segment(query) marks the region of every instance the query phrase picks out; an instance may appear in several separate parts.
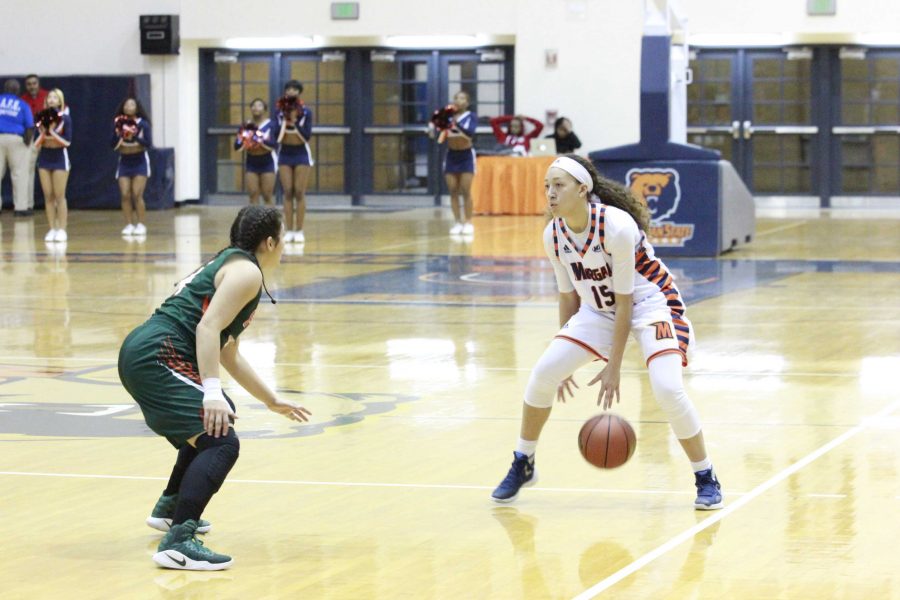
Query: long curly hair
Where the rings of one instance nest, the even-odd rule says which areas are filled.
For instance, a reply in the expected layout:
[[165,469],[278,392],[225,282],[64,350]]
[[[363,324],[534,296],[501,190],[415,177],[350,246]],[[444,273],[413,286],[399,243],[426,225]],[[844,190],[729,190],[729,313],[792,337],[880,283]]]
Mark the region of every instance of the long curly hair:
[[648,209],[623,185],[600,175],[595,166],[586,158],[573,154],[567,154],[563,156],[576,161],[587,170],[593,181],[593,187],[592,194],[598,196],[603,204],[613,206],[627,212],[633,219],[641,230],[647,231],[650,223],[650,215]]

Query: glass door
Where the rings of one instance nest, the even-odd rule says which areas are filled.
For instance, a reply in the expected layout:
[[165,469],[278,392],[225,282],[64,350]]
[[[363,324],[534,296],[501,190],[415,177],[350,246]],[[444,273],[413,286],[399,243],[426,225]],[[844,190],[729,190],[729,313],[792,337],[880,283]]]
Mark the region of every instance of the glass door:
[[839,122],[832,127],[837,146],[838,170],[840,174],[839,193],[843,195],[882,195],[897,196],[900,192],[900,52],[885,50],[866,50],[856,48],[840,53],[840,110],[837,116]]
[[742,137],[746,145],[743,168],[745,180],[756,195],[792,195],[817,196],[819,192],[814,175],[817,166],[814,160],[818,141],[819,128],[815,124],[813,112],[812,75],[812,49],[747,53],[745,84],[747,90],[741,123]]
[[[459,53],[443,55],[441,61],[441,90],[444,94],[445,102],[449,102],[458,91],[463,90],[469,92],[471,104],[470,109],[478,115],[479,121],[474,142],[475,148],[494,148],[496,144],[489,122],[491,118],[511,113],[513,104],[512,92],[512,82],[507,79],[511,72],[507,67],[505,50],[495,49],[487,52],[477,53]],[[543,115],[528,115],[539,118]]]
[[688,87],[688,142],[719,151],[723,159],[732,163],[739,172],[741,168],[739,155],[741,151],[740,90],[739,71],[736,66],[737,58],[736,53],[696,53],[690,64],[693,75],[693,81]]
[[433,83],[434,61],[430,53],[401,54],[391,51],[371,51],[369,58],[371,81],[371,99],[364,130],[368,158],[370,182],[366,191],[376,194],[410,194],[427,195],[434,187],[434,174],[438,169],[432,150],[433,143],[425,134],[431,113],[438,104]]
[[230,54],[224,57],[209,55],[210,63],[205,74],[211,80],[201,87],[201,111],[205,111],[201,121],[207,124],[201,139],[202,149],[201,156],[204,185],[204,196],[216,200],[245,194],[243,154],[234,150],[233,145],[236,132],[241,125],[250,119],[249,105],[254,98],[261,98],[271,106],[271,84],[273,76],[273,62],[271,56],[247,54],[242,55]]
[[314,164],[310,174],[307,190],[312,193],[335,194],[345,194],[347,138],[351,131],[345,114],[345,72],[346,56],[342,51],[318,54],[284,55],[281,59],[280,71],[281,80],[276,83],[276,99],[282,95],[284,83],[293,79],[301,82],[304,88],[301,98],[313,113],[313,135],[310,141],[310,150]]
[[813,50],[778,49],[772,50],[695,51],[690,64],[694,79],[688,90],[688,142],[721,151],[723,159],[730,161],[755,195],[784,195],[815,196],[819,194],[817,157],[821,144],[816,118],[812,80]]

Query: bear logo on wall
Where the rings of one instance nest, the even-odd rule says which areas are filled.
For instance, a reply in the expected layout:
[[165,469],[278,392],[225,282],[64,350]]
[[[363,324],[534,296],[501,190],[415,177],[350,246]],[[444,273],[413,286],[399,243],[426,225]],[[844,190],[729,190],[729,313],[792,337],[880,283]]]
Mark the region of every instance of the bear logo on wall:
[[678,173],[675,169],[643,168],[635,168],[628,171],[626,175],[627,184],[634,196],[640,200],[649,210],[652,222],[657,223],[674,215],[678,209],[681,193]]

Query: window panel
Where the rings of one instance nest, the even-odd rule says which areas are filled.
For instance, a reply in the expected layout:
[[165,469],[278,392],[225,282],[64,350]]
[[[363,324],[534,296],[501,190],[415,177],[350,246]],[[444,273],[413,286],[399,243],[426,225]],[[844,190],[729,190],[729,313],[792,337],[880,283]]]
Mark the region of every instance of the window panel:
[[715,117],[710,124],[721,125],[730,123],[731,119],[731,106],[717,105],[714,112]]
[[762,125],[773,125],[778,124],[782,121],[781,114],[781,110],[782,106],[777,104],[758,104],[753,107],[753,122]]
[[782,192],[789,193],[797,194],[809,192],[811,188],[810,183],[810,171],[808,168],[800,167],[798,168],[787,168],[783,169],[783,185]]
[[842,193],[867,193],[870,191],[869,186],[869,168],[848,168],[846,167],[842,169]]
[[872,114],[873,118],[873,124],[878,125],[896,125],[900,124],[900,104],[891,105],[883,104],[877,104],[873,106]]
[[314,115],[314,124],[329,125],[340,125],[344,124],[344,108],[343,104],[319,104]]
[[782,59],[777,59],[759,58],[754,60],[752,70],[754,78],[773,78],[781,76],[781,71]]
[[874,168],[874,184],[876,192],[896,195],[900,189],[900,166],[879,166]]
[[319,81],[344,81],[345,62],[336,61],[334,62],[325,62],[319,63]]
[[753,87],[753,98],[755,101],[766,100],[773,101],[781,99],[781,82],[754,82]]
[[867,104],[853,103],[847,103],[845,102],[842,107],[842,123],[846,125],[862,125],[869,124],[869,107]]
[[810,117],[809,106],[806,104],[786,104],[783,106],[784,112],[783,123],[794,124],[802,124],[810,122]]
[[503,103],[503,84],[491,82],[487,83],[479,83],[477,85],[477,97],[480,105],[491,102]]
[[317,99],[318,103],[326,102],[329,103],[343,103],[344,99],[344,83],[319,83],[319,93]]
[[396,79],[399,74],[399,65],[395,63],[381,62],[372,63],[373,80],[378,81]]
[[770,135],[760,135],[754,137],[754,142],[753,149],[755,162],[773,164],[781,161],[781,146],[778,136]]
[[840,64],[841,68],[841,75],[843,79],[864,79],[868,77],[868,62],[865,60],[851,60],[842,60]]
[[488,64],[479,64],[477,68],[477,77],[480,81],[491,80],[503,80],[503,63],[490,63]]
[[317,187],[320,192],[342,193],[344,189],[344,169],[343,165],[332,165],[320,167],[317,171]]
[[269,88],[268,83],[260,83],[256,84],[247,84],[244,89],[244,103],[249,106],[253,99],[258,98],[262,98],[268,105],[269,101]]
[[870,164],[871,160],[870,151],[870,138],[867,136],[860,136],[855,139],[844,139],[842,142],[842,162],[846,165],[864,166]]
[[307,91],[307,82],[315,81],[318,62],[310,60],[293,60],[290,65],[290,73],[291,79],[299,80],[304,86],[304,95]]
[[776,193],[782,191],[781,176],[781,169],[769,167],[755,167],[753,173],[753,188],[755,193]]
[[264,82],[268,83],[269,79],[270,69],[268,62],[245,62],[243,77],[245,80],[252,81]]
[[870,86],[868,82],[859,82],[845,81],[842,85],[842,89],[841,93],[844,100],[853,101],[866,101],[870,99]]
[[872,59],[873,67],[873,74],[876,79],[883,79],[896,80],[900,79],[900,58],[888,57],[877,57]]
[[800,81],[808,79],[811,71],[811,61],[807,59],[800,60],[787,60],[783,62],[783,77],[787,80]]
[[376,103],[388,103],[399,102],[401,93],[401,84],[394,82],[387,83],[375,83],[373,87],[373,101]]
[[873,162],[884,165],[887,164],[892,164],[900,169],[900,137],[893,135],[877,135],[873,137]]

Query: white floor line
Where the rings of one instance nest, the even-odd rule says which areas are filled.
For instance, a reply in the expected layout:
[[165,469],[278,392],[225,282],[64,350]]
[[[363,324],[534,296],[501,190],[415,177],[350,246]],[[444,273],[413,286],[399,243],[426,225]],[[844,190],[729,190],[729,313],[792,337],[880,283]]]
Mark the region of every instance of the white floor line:
[[[736,370],[726,371],[714,371],[693,368],[685,372],[686,376],[692,377],[703,376],[727,377],[736,376],[768,376],[775,375],[779,377],[838,378],[848,378],[855,379],[859,378],[859,371],[836,372],[832,373],[795,371],[786,371],[772,372],[753,370],[740,371]],[[117,357],[102,358],[88,357],[45,357],[23,356],[0,356],[0,362],[26,361],[45,362],[75,362],[110,363],[113,367],[117,361]],[[280,367],[286,367],[344,369],[389,369],[392,365],[386,364],[338,364],[287,362],[274,362],[271,366]],[[480,367],[481,370],[488,372],[529,372],[534,369],[531,365],[526,367]],[[646,368],[622,368],[621,372],[625,374],[646,374]]]
[[755,235],[756,238],[762,237],[774,233],[790,229],[801,227],[807,225],[809,221],[801,221],[803,222],[788,224],[772,228],[761,232],[757,232]]
[[[228,483],[245,484],[291,485],[322,487],[364,487],[430,489],[484,490],[493,490],[492,486],[449,484],[396,483],[384,482],[336,482],[330,481],[227,479]],[[535,487],[529,489],[528,493],[537,492],[562,493],[574,493],[644,495],[672,495],[693,496],[694,491],[617,489],[613,488],[589,488]],[[14,476],[89,479],[137,480],[167,481],[167,477],[62,473],[0,471],[0,476]],[[847,494],[824,494],[810,493],[805,495],[810,498],[845,498]],[[728,498],[746,496],[747,492],[739,492],[728,489]]]
[[[241,484],[297,485],[302,486],[335,487],[364,487],[389,488],[479,490],[493,490],[494,486],[451,484],[396,483],[386,482],[345,482],[323,481],[289,480],[267,480],[227,479],[228,483]],[[642,495],[694,495],[688,491],[656,490],[615,489],[605,488],[561,488],[535,487],[529,489],[529,493],[536,492],[567,493],[619,494]],[[140,480],[167,481],[167,477],[63,473],[0,471],[0,476],[15,476],[90,479]]]
[[645,566],[736,511],[833,449],[839,446],[868,427],[870,423],[887,416],[900,408],[900,401],[896,401],[870,417],[864,419],[856,426],[802,458],[727,506],[696,525],[684,531],[576,596],[573,600],[587,600],[595,597]]

